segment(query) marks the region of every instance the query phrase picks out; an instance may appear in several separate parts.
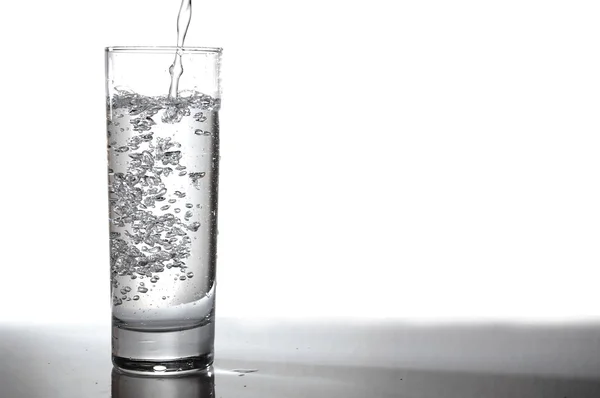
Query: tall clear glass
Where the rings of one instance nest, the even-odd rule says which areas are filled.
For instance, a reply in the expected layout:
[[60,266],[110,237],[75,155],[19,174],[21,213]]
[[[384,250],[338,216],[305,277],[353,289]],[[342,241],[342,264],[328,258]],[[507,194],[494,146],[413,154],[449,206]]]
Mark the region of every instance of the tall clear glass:
[[[219,76],[221,48],[133,47],[112,47],[106,50],[107,129],[111,283],[112,305],[112,352],[114,365],[124,371],[169,373],[204,369],[213,362],[218,186],[220,81]],[[178,96],[168,96],[171,82],[169,70],[176,57],[180,57],[184,71],[180,78]]]

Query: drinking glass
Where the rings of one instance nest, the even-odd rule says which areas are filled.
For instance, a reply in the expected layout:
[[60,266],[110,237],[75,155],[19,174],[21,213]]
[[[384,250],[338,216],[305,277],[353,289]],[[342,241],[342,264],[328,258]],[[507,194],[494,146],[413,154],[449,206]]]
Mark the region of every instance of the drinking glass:
[[[114,365],[124,371],[143,373],[153,372],[166,373],[206,369],[213,361],[219,152],[220,64],[222,50],[218,48],[138,47],[108,47],[106,53],[107,128],[110,254],[112,309],[112,355]],[[178,84],[177,96],[169,96],[171,80],[169,68],[178,56],[184,70]]]

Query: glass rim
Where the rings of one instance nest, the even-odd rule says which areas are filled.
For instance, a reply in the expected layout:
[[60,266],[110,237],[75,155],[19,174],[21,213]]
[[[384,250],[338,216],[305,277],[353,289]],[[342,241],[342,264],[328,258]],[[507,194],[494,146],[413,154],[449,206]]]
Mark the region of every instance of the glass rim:
[[106,53],[159,53],[157,54],[174,53],[178,51],[178,50],[185,54],[221,54],[223,50],[221,47],[193,47],[161,46],[110,46],[105,48]]

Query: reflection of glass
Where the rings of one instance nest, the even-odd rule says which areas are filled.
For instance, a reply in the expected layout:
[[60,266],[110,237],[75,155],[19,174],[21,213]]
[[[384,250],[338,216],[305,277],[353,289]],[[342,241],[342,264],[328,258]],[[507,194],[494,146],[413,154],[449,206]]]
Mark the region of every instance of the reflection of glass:
[[[113,363],[124,370],[153,372],[174,372],[205,368],[213,361],[219,145],[219,127],[220,87],[219,72],[221,52],[220,48],[128,47],[115,47],[106,49],[107,127],[111,280],[113,327]],[[168,92],[170,78],[169,67],[177,55],[186,69],[180,79],[178,96],[170,96]]]
[[208,367],[208,371],[186,373],[175,375],[166,375],[163,377],[156,376],[125,374],[114,368],[112,374],[112,398],[214,398],[214,376],[212,367]]

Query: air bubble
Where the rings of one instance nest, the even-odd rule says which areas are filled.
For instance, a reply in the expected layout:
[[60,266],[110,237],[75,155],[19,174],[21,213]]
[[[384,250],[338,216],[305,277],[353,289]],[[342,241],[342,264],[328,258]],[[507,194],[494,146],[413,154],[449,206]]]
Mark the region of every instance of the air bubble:
[[199,228],[202,225],[198,222],[194,222],[188,226],[188,229],[193,232],[197,232]]
[[204,112],[199,112],[194,115],[194,119],[198,122],[202,122],[206,121],[207,117],[202,113]]
[[193,173],[189,173],[189,176],[193,185],[196,189],[201,189],[201,182],[200,180],[205,177],[206,173],[204,172],[195,172]]
[[163,165],[167,165],[170,164],[175,166],[179,164],[178,163],[182,156],[180,151],[169,151],[164,153],[162,160]]

